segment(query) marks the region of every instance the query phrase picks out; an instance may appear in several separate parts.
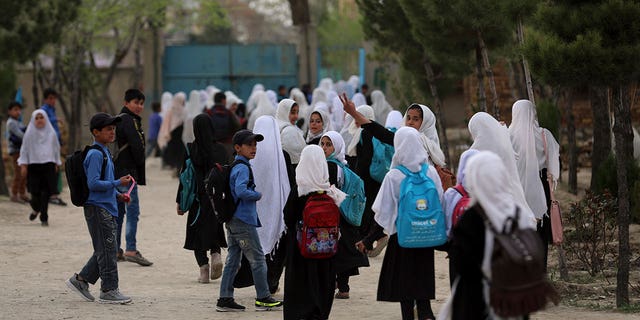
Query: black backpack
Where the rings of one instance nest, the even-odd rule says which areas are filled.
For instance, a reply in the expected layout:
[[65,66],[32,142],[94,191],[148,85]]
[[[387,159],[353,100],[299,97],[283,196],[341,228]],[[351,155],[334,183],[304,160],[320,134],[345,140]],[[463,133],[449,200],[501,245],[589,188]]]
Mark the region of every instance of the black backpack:
[[[494,233],[494,244],[491,261],[490,304],[495,314],[501,317],[514,317],[526,315],[544,308],[549,300],[557,305],[559,298],[557,293],[547,278],[544,263],[544,250],[542,242],[536,231],[532,229],[522,229],[517,225],[520,211],[517,207],[515,217],[509,217],[501,231],[496,230],[485,215],[485,225]],[[511,225],[510,230],[506,230],[508,225]]]
[[88,198],[89,194],[89,189],[87,183],[87,178],[83,163],[90,149],[94,149],[98,150],[102,153],[103,157],[100,180],[104,180],[107,162],[108,162],[107,155],[99,145],[90,145],[92,146],[87,146],[82,150],[77,150],[65,160],[65,173],[71,196],[71,200],[74,205],[80,207],[84,205]]
[[232,164],[226,165],[216,164],[210,171],[205,181],[205,192],[208,196],[210,200],[216,216],[220,223],[226,223],[230,221],[236,210],[240,200],[234,201],[231,191],[230,178],[232,168],[237,164],[242,164],[248,166],[250,173],[248,187],[254,186],[253,173],[249,164],[240,160],[235,160]]

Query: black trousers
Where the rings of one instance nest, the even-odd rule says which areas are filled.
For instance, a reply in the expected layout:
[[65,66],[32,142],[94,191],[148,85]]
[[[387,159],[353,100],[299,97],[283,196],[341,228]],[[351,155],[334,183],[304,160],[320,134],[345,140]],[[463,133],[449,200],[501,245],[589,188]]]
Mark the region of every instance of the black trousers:
[[53,162],[38,164],[28,164],[27,185],[28,190],[31,194],[31,199],[30,203],[31,207],[34,212],[40,212],[40,221],[48,221],[48,207],[49,199],[52,194],[57,194],[57,174],[55,170],[56,166]]

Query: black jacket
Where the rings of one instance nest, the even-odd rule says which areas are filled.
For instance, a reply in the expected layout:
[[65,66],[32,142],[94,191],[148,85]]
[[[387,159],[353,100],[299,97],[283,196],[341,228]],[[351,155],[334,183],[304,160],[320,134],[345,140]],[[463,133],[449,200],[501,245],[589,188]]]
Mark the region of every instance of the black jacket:
[[119,152],[114,155],[116,178],[129,174],[131,174],[139,185],[145,185],[145,138],[140,117],[132,112],[127,107],[123,107],[120,116],[123,120],[116,125],[116,141]]

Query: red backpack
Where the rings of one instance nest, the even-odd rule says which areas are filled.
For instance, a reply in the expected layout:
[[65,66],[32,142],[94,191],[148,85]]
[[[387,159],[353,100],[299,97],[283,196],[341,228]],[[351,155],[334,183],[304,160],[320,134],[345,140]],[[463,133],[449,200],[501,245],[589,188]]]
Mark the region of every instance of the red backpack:
[[325,193],[310,195],[303,210],[303,219],[298,226],[297,235],[298,245],[301,255],[306,258],[317,259],[329,258],[335,255],[338,247],[339,233],[340,212],[333,199]]
[[456,204],[453,210],[452,217],[452,226],[455,226],[460,219],[460,218],[469,206],[470,199],[464,187],[460,184],[457,184],[453,187],[462,197]]

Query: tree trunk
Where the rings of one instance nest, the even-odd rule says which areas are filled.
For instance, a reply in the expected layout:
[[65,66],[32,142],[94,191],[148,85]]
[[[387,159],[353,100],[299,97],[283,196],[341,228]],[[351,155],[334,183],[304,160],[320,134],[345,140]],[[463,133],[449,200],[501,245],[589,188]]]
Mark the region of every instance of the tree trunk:
[[[0,184],[0,195],[4,195],[9,196],[9,192],[8,188],[6,184],[6,174],[3,158],[3,152],[1,147],[0,149],[0,179],[1,177]],[[2,130],[2,123],[6,121],[1,117],[0,118],[0,132],[4,132]]]
[[448,138],[447,139],[446,128],[447,128],[444,114],[444,110],[437,88],[435,81],[435,75],[431,64],[429,59],[426,55],[422,58],[424,59],[423,63],[427,77],[431,93],[434,99],[435,106],[436,112],[436,123],[439,128],[441,134],[442,140],[442,150],[445,156],[445,160],[448,165],[451,165],[449,153]]
[[611,143],[610,112],[609,108],[607,88],[599,87],[590,87],[589,91],[590,101],[593,119],[593,143],[591,155],[592,171],[590,186],[592,190],[595,186],[596,174],[601,165],[607,158],[610,154],[612,148]]
[[[521,54],[521,58],[523,67],[523,72],[524,72],[527,90],[528,95],[528,99],[535,105],[535,99],[532,81],[530,72],[527,60],[525,59],[524,54]],[[522,17],[518,17],[517,30],[517,37],[519,42],[521,46],[524,45],[524,28],[522,20]]]
[[477,96],[478,104],[479,111],[485,112],[487,111],[486,104],[486,96],[484,84],[484,75],[482,71],[482,55],[479,46],[476,46],[476,72],[478,80]]
[[619,249],[618,252],[618,262],[616,294],[616,307],[622,307],[629,304],[629,267],[630,255],[629,234],[630,212],[630,195],[629,190],[630,186],[627,178],[629,165],[632,160],[630,156],[633,154],[633,135],[631,123],[630,100],[628,86],[621,85],[615,88],[613,93],[614,99],[614,118],[615,120],[613,128],[615,139],[616,163],[617,171],[618,195],[618,212],[617,216]]
[[558,255],[558,262],[560,277],[563,281],[568,281],[569,279],[569,273],[566,261],[565,252],[562,244],[558,246],[557,245]]
[[576,132],[574,116],[573,111],[573,92],[570,90],[567,94],[567,104],[565,117],[567,122],[568,141],[569,145],[568,147],[569,163],[569,192],[573,194],[577,194],[577,176],[578,156],[576,138]]
[[489,58],[488,50],[483,39],[482,35],[480,30],[477,30],[478,44],[479,45],[483,62],[485,73],[488,80],[491,94],[491,108],[493,109],[494,117],[499,121],[501,120],[500,115],[499,99],[496,88],[495,79]]

